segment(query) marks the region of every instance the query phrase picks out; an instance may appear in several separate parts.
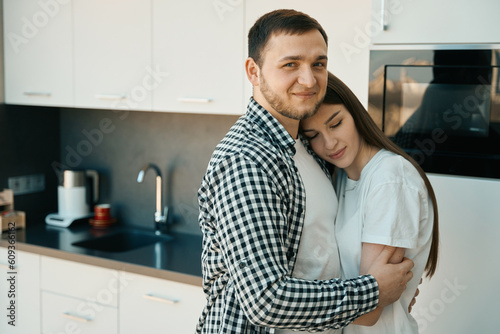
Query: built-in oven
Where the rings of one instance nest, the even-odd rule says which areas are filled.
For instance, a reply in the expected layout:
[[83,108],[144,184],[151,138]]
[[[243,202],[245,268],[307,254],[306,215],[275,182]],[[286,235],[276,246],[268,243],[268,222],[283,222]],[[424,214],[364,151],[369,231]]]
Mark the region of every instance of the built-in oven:
[[414,158],[426,172],[444,174],[500,178],[500,45],[399,45],[397,46],[374,46],[370,51],[370,73],[368,111],[385,134]]

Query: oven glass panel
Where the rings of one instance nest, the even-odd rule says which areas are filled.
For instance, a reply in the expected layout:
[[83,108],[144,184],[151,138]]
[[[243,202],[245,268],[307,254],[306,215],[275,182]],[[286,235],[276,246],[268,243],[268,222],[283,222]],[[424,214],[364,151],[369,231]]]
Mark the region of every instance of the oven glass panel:
[[391,62],[387,54],[383,54],[386,58],[382,71],[371,72],[383,75],[383,80],[375,78],[370,82],[369,112],[387,136],[407,152],[428,172],[500,178],[500,50],[447,50],[445,51],[428,51],[424,57],[411,57],[411,52],[398,52],[399,61]]

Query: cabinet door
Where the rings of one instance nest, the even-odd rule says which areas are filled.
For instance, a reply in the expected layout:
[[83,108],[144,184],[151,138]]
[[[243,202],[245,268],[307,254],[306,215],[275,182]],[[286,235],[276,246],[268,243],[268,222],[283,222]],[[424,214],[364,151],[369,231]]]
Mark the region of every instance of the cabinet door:
[[[0,306],[5,315],[0,322],[0,333],[23,334],[39,333],[41,328],[40,317],[40,282],[39,278],[40,256],[38,255],[16,250],[15,254],[10,256],[10,259],[15,261],[14,268],[11,268],[9,264],[8,250],[0,246],[0,274],[2,281],[0,285]],[[12,321],[15,326],[8,323]]]
[[118,334],[118,325],[117,316],[118,312],[116,308],[99,305],[90,304],[84,300],[77,299],[48,292],[42,292],[42,334],[63,333]]
[[[306,13],[318,21],[326,32],[329,40],[328,47],[328,69],[344,81],[358,97],[363,104],[367,106],[368,97],[369,49],[370,40],[368,35],[360,34],[360,29],[370,22],[370,6],[371,0],[343,1],[319,0],[304,1],[296,0],[276,0],[272,1],[260,0],[245,1],[246,9],[246,34],[260,16],[275,9],[290,8]],[[245,88],[245,96],[252,96],[252,85],[246,79]],[[246,48],[245,54],[249,53]]]
[[181,334],[194,332],[206,301],[204,294],[201,287],[129,273],[120,273],[120,280],[128,283],[122,290],[120,296],[119,314],[120,334],[127,334],[146,333],[150,334],[171,333]]
[[4,48],[5,92],[5,102],[9,104],[37,105],[70,107],[74,104],[73,93],[72,10],[72,1],[57,1],[3,0]]
[[165,81],[160,83],[153,91],[153,111],[187,112],[221,114],[240,114],[244,112],[247,101],[243,101],[244,60],[243,1],[207,1],[203,0],[183,1],[153,0],[153,66],[155,70],[165,74]]
[[150,1],[138,0],[74,0],[74,31],[75,69],[75,103],[77,107],[116,109],[151,110],[151,91],[156,79],[154,71],[151,67],[151,6]]
[[500,42],[498,15],[500,11],[500,2],[496,0],[483,0],[469,1],[443,0],[439,1],[425,0],[414,1],[410,0],[373,0],[372,11],[372,21],[369,27],[365,27],[368,31],[372,30],[372,43],[377,44],[409,44],[422,43],[426,44],[447,43],[463,44],[474,43],[496,43]]
[[71,261],[42,256],[41,259],[41,290],[86,300],[90,303],[116,307],[118,304],[118,296],[120,288],[118,280],[118,272],[114,270],[78,263]]

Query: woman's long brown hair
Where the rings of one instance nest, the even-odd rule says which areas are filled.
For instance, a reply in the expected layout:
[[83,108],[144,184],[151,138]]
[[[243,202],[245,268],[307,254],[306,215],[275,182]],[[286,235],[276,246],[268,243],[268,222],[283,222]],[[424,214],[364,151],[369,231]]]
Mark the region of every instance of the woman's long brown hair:
[[438,217],[438,212],[437,203],[434,191],[428,178],[423,170],[418,163],[397,145],[390,140],[377,126],[362,104],[352,91],[336,76],[329,72],[328,75],[328,82],[326,94],[323,103],[330,104],[343,104],[353,117],[357,130],[366,143],[378,148],[382,148],[399,155],[405,158],[415,167],[422,178],[425,184],[432,201],[434,216],[432,238],[430,253],[425,268],[426,276],[430,278],[434,275],[437,266],[439,238]]

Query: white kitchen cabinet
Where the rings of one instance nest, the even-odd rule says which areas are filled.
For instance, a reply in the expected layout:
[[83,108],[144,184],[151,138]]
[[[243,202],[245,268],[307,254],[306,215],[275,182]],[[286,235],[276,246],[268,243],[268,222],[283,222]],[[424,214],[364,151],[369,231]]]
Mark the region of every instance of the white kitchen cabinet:
[[41,278],[40,286],[42,293],[42,333],[78,332],[83,333],[118,333],[118,296],[120,292],[120,284],[117,271],[71,261],[42,256],[40,272]]
[[151,2],[142,0],[74,0],[74,33],[75,107],[115,109],[151,110],[151,93],[156,80],[155,69],[151,67]]
[[41,289],[45,291],[49,291],[82,299],[88,299],[96,302],[100,304],[117,307],[118,303],[118,272],[114,270],[99,267],[50,257],[42,256],[41,261]]
[[[2,319],[0,322],[0,333],[19,334],[31,334],[40,333],[41,324],[40,319],[40,281],[39,276],[40,262],[40,256],[38,255],[16,250],[15,253],[15,269],[10,268],[7,248],[0,247],[0,274],[2,282],[0,284],[0,307],[2,310]],[[11,304],[12,300],[14,303],[15,311],[15,319],[8,317],[12,312],[7,308],[12,308]],[[9,325],[8,322],[14,320],[15,326]],[[15,280],[9,281],[11,276],[15,276]],[[11,282],[14,283],[15,288],[11,289]],[[10,274],[13,272],[17,274]]]
[[5,86],[5,102],[9,104],[37,105],[46,106],[72,106],[74,102],[73,83],[72,0],[44,1],[18,0],[3,0],[3,26]]
[[153,0],[153,68],[162,74],[162,80],[153,90],[153,111],[187,112],[221,114],[241,114],[245,111],[246,101],[243,97],[244,73],[244,49],[245,37],[243,18],[244,1],[231,1],[227,0],[207,1],[202,0],[184,1]]
[[49,292],[42,291],[42,334],[64,333],[99,334],[107,334],[118,333],[117,316],[118,310],[112,307],[88,303],[84,300],[69,297]]
[[150,334],[171,333],[181,334],[186,333],[193,334],[206,301],[204,294],[201,287],[130,273],[120,272],[121,281],[127,282],[120,293],[119,320],[121,334],[127,334],[146,333]]
[[372,20],[365,30],[372,33],[372,44],[416,44],[421,43],[425,44],[448,43],[460,44],[481,43],[500,43],[498,17],[500,10],[500,2],[496,0],[478,0],[474,1],[462,0],[442,0],[438,1],[426,0],[415,1],[411,0],[373,0],[372,9]]
[[500,191],[500,180],[492,179],[430,174],[429,179],[434,189],[438,204],[440,241],[437,271],[430,280],[426,279],[419,287],[420,292],[412,312],[419,326],[420,333],[433,334],[452,333],[456,334],[477,333],[498,333],[498,327],[500,290],[497,286],[500,276],[500,269],[498,265],[500,229],[499,219],[500,209],[498,202]]
[[[328,70],[335,74],[347,84],[365,106],[367,106],[368,96],[369,62],[369,36],[363,34],[362,30],[370,21],[370,0],[345,1],[317,0],[306,1],[294,0],[276,0],[272,1],[260,0],[245,1],[246,10],[245,27],[246,34],[260,16],[275,9],[288,8],[304,12],[318,21],[326,32],[329,40],[328,47]],[[245,96],[251,96],[252,88],[249,82],[245,79]],[[244,54],[248,54],[247,47]]]

